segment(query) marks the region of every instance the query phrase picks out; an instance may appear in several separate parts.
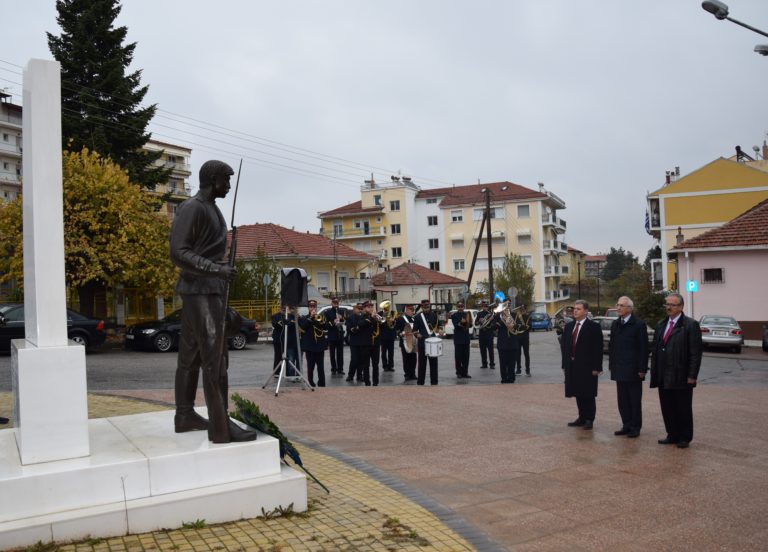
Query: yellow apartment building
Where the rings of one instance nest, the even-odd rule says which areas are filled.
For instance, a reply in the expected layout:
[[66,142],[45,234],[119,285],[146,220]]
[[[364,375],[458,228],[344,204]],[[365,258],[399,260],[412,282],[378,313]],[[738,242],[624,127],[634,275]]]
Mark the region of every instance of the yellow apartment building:
[[[566,207],[564,201],[540,185],[538,191],[509,182],[501,182],[430,189],[422,189],[407,177],[392,177],[391,182],[379,183],[367,180],[361,190],[361,200],[317,214],[321,222],[321,235],[348,245],[378,258],[377,269],[387,269],[409,262],[467,281],[478,238],[481,242],[469,289],[476,291],[479,283],[488,280],[489,266],[501,269],[505,254],[514,253],[523,257],[536,275],[535,298],[536,309],[554,312],[570,297],[569,290],[560,285],[569,271],[561,264],[569,249],[563,239],[567,224],[557,213]],[[492,260],[488,260],[486,232],[479,236],[480,227],[486,203],[486,190],[490,190]]]
[[159,184],[147,193],[162,196],[167,194],[167,200],[162,209],[172,221],[179,204],[191,196],[191,187],[189,181],[191,174],[190,158],[192,149],[182,146],[150,139],[142,149],[153,152],[162,151],[161,156],[155,162],[155,166],[172,169],[167,183]]
[[668,175],[668,182],[661,188],[647,195],[647,206],[649,217],[649,232],[659,243],[662,258],[651,261],[655,280],[663,281],[663,289],[680,289],[676,262],[668,261],[667,253],[678,243],[695,237],[713,228],[718,228],[768,197],[768,176],[764,161],[746,162],[733,159],[719,158],[682,177],[672,174]]

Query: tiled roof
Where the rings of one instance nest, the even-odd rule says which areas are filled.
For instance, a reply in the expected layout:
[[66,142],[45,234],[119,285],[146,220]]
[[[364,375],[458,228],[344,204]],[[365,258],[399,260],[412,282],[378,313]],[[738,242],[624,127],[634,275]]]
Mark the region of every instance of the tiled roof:
[[373,213],[380,212],[383,210],[383,206],[377,206],[365,208],[362,207],[362,201],[360,200],[329,211],[319,213],[318,217],[323,218],[343,215]]
[[237,258],[252,258],[256,256],[257,251],[260,247],[266,255],[280,257],[336,257],[343,259],[350,259],[369,260],[375,258],[365,253],[354,249],[336,241],[335,248],[332,240],[317,234],[299,232],[271,223],[238,226],[237,239]]
[[607,256],[605,255],[588,255],[585,257],[585,261],[590,262],[606,262],[607,260]]
[[567,250],[570,252],[579,254],[584,255],[586,254],[582,251],[570,246],[571,245],[567,246]]
[[421,199],[435,197],[442,197],[441,206],[448,206],[483,203],[485,199],[485,195],[481,190],[488,188],[491,190],[491,203],[523,200],[528,199],[544,199],[548,197],[545,193],[540,192],[509,182],[499,182],[422,190],[417,193],[416,198]]
[[466,281],[435,271],[421,265],[413,263],[403,263],[389,271],[390,281],[387,281],[387,272],[379,273],[371,279],[374,286],[393,286],[416,285],[445,284],[465,284]]
[[675,246],[671,250],[686,250],[703,248],[768,246],[768,198],[742,214],[721,226],[685,241]]

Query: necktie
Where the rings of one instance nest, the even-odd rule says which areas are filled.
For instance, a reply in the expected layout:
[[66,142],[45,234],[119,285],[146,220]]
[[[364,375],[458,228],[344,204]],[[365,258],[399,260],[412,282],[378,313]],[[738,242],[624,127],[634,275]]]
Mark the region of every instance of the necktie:
[[666,345],[667,342],[672,331],[674,327],[674,324],[672,320],[670,320],[667,331],[666,332],[663,339],[663,343]]
[[580,326],[581,322],[577,322],[575,325],[572,336],[572,343],[571,354],[573,355],[574,353]]

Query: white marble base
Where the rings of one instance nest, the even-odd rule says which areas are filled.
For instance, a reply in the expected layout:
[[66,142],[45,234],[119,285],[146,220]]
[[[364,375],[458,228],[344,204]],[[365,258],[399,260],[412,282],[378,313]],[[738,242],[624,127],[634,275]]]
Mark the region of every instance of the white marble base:
[[[293,504],[294,511],[301,512],[307,508],[306,476],[280,464],[277,439],[261,434],[255,442],[212,445],[204,431],[175,434],[173,430],[173,410],[89,421],[91,454],[87,457],[25,466],[21,464],[14,441],[16,429],[0,430],[0,549],[30,545],[40,541],[63,541],[93,537],[102,537],[179,527],[184,523],[204,518],[207,524],[260,516],[262,507],[268,511]],[[198,409],[203,416],[206,409]]]
[[89,439],[85,350],[79,345],[39,347],[22,339],[12,340],[11,353],[12,381],[14,396],[14,417],[16,429],[15,433],[22,464],[26,465],[89,456]]

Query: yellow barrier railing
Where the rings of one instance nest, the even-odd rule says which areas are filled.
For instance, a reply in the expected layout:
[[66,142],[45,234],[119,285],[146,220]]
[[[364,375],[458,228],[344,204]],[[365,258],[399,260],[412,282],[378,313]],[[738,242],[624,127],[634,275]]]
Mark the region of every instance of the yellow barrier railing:
[[243,316],[262,322],[269,322],[273,314],[280,310],[280,303],[278,302],[259,300],[230,300],[229,305]]

